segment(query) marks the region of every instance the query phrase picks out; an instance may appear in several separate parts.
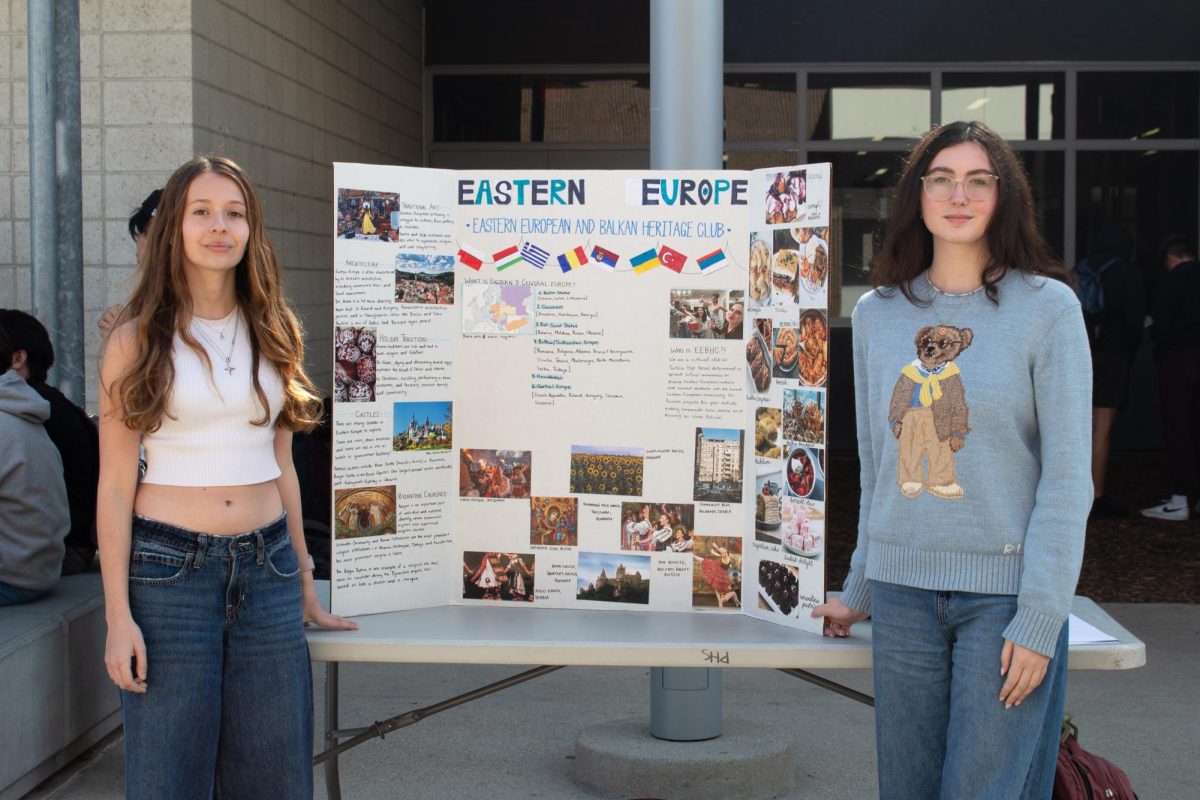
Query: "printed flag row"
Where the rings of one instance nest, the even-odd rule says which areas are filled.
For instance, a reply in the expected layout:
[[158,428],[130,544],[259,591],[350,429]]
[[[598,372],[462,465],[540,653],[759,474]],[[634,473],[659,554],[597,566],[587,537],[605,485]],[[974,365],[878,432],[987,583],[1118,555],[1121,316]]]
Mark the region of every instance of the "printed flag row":
[[[530,242],[526,241],[492,253],[490,257],[476,247],[463,243],[456,254],[458,262],[477,271],[486,263],[494,264],[498,272],[520,263],[526,263],[538,269],[544,269],[549,264],[558,266],[562,272],[566,273],[590,263],[614,271],[622,258],[618,254],[598,245],[590,247],[577,246],[553,258],[551,252]],[[664,245],[656,249],[651,248],[628,258],[635,274],[641,274],[661,266],[678,273],[682,271],[688,260],[686,255],[668,246]],[[721,247],[697,258],[696,263],[702,272],[726,260],[727,256]]]

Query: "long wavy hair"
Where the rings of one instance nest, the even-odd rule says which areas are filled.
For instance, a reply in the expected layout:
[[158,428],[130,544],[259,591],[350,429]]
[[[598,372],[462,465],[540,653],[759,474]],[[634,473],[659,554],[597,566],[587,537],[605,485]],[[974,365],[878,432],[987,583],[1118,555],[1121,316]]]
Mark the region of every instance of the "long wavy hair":
[[1069,274],[1053,254],[1038,226],[1030,183],[1021,159],[1008,143],[983,123],[958,121],[944,124],[933,129],[920,140],[907,157],[897,185],[883,245],[872,261],[871,284],[887,296],[899,289],[911,303],[924,304],[913,295],[911,281],[931,265],[933,257],[933,239],[921,216],[922,178],[938,153],[949,147],[972,141],[984,149],[999,180],[997,202],[986,232],[989,259],[981,278],[989,299],[997,303],[997,284],[1011,269],[1070,283]]
[[235,161],[217,156],[198,156],[180,167],[165,184],[155,214],[146,230],[147,242],[138,265],[135,285],[118,323],[133,320],[136,325],[137,354],[128,372],[111,389],[121,409],[126,427],[145,433],[157,431],[167,410],[175,374],[172,359],[172,342],[176,333],[212,369],[208,354],[188,330],[193,308],[184,268],[184,248],[181,231],[189,186],[200,174],[213,173],[234,180],[244,196],[249,233],[245,253],[235,269],[235,290],[237,305],[243,317],[252,354],[251,370],[254,392],[263,414],[251,423],[263,427],[271,423],[269,404],[257,374],[263,358],[278,371],[285,397],[276,422],[290,430],[310,430],[320,421],[321,405],[318,392],[303,369],[303,336],[298,320],[286,302],[281,283],[281,265],[265,231],[260,200],[252,182]]

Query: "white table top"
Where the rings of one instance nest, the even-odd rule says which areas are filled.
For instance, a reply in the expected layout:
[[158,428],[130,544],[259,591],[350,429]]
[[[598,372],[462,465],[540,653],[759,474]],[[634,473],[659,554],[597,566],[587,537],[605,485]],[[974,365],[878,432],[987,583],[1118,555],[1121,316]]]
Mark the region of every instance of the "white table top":
[[[762,668],[867,668],[871,666],[870,622],[857,624],[850,639],[834,639],[794,630],[736,613],[679,613],[572,610],[519,607],[443,606],[356,617],[358,632],[307,630],[311,656],[316,661],[594,666]],[[1073,613],[1115,638],[1116,642],[1075,645],[1070,650],[1070,669],[1132,669],[1145,663],[1145,645],[1089,599],[1076,596]],[[328,597],[328,583],[320,581],[317,592]]]

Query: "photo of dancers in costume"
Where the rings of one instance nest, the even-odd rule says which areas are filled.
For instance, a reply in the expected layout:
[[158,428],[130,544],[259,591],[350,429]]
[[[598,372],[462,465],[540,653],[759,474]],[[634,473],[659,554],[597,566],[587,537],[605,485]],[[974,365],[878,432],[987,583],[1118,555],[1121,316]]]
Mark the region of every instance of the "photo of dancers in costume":
[[569,492],[576,494],[599,494],[641,496],[644,464],[644,449],[629,447],[571,445]]
[[396,534],[396,486],[379,486],[336,490],[334,507],[335,517],[334,537],[338,540]]
[[531,452],[510,450],[483,450],[461,449],[460,454],[460,497],[483,497],[488,498],[519,499],[528,497],[531,478]]
[[712,607],[733,609],[740,606],[742,555],[742,543],[740,537],[695,536],[693,547],[693,574],[692,607]]
[[534,579],[535,555],[493,551],[481,552],[466,551],[463,555],[463,599],[527,602],[534,602]]
[[389,242],[398,242],[399,201],[396,193],[354,189],[339,189],[336,216],[336,236],[347,239],[362,239]]
[[689,550],[694,532],[694,504],[684,504],[625,502],[621,506],[621,534],[620,549],[627,551],[660,552],[671,550],[682,552]]
[[577,497],[531,497],[531,529],[530,544],[571,547],[576,546],[578,542],[578,532]]

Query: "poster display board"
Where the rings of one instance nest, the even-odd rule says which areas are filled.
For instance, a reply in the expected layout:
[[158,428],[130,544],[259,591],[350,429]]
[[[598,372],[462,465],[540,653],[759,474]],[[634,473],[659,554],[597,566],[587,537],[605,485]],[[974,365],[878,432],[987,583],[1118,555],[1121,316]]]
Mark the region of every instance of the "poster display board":
[[819,633],[806,612],[824,598],[825,421],[828,366],[829,164],[746,171],[455,171],[352,164],[336,164],[332,609],[343,615],[452,604],[742,613]]

